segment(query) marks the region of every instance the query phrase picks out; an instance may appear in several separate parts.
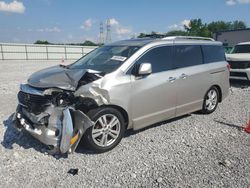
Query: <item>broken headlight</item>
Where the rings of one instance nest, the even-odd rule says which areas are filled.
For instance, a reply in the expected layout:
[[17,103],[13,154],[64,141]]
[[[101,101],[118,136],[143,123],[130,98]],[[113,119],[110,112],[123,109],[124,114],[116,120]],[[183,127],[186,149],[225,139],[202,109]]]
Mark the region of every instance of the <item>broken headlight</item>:
[[63,90],[56,88],[51,88],[44,90],[43,94],[46,95],[52,95],[52,93],[57,92],[63,92]]
[[73,102],[74,97],[72,93],[70,92],[54,92],[52,93],[53,99],[53,103],[57,106],[63,106],[65,107],[71,105]]
[[48,95],[52,96],[52,103],[56,106],[67,106],[72,104],[74,97],[72,93],[73,92],[66,91],[56,88],[49,88],[51,89],[46,89],[43,93],[44,95]]

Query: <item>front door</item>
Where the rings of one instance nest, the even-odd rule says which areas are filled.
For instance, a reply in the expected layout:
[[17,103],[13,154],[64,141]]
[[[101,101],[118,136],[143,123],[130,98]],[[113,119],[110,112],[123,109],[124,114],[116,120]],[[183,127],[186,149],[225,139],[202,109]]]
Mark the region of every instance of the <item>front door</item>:
[[133,125],[134,129],[139,129],[160,121],[166,120],[175,116],[176,96],[176,86],[173,79],[176,75],[175,71],[172,71],[172,46],[162,46],[151,49],[139,58],[136,63],[136,67],[142,63],[151,63],[152,67],[152,74],[145,76],[141,77],[132,75],[132,79],[131,84],[132,84],[131,105],[132,117]]

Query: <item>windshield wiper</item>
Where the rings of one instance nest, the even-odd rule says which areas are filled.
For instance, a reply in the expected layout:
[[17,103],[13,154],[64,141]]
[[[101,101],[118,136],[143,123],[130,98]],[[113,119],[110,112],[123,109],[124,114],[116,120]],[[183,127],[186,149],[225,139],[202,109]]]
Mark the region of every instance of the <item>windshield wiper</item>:
[[69,66],[65,65],[59,64],[60,67],[67,69],[69,69]]

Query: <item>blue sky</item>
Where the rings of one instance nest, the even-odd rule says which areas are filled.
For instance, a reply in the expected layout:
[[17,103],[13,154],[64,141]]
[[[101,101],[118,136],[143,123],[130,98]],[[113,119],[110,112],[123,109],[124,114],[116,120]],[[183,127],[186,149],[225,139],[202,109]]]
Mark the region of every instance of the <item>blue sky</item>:
[[157,0],[80,0],[21,0],[17,1],[11,0],[0,0],[0,42],[32,43],[37,40],[47,40],[51,42],[59,42],[63,43],[76,42],[82,42],[86,40],[98,41],[100,22],[109,19],[111,20],[112,40],[116,40],[128,38],[142,32],[152,32],[150,31],[165,32],[175,29],[182,29],[184,24],[187,24],[190,19],[201,18],[204,22],[208,22],[220,20],[228,21],[241,20],[245,22],[250,28],[250,0]]

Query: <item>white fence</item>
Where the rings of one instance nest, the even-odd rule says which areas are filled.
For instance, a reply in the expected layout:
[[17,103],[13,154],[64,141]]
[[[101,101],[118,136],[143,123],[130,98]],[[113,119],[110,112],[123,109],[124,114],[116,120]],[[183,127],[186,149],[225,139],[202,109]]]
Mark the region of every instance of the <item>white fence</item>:
[[96,48],[98,47],[94,46],[85,46],[63,45],[48,45],[26,44],[22,44],[4,43],[0,43],[0,60],[56,60],[61,59],[70,60],[74,60],[78,59],[91,51]]

